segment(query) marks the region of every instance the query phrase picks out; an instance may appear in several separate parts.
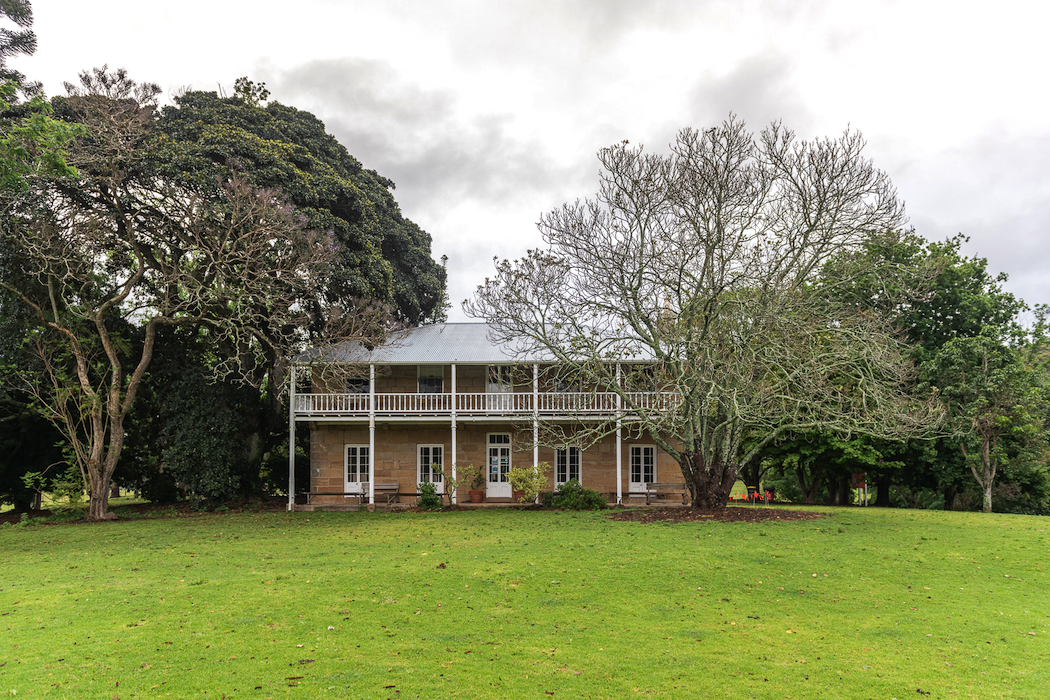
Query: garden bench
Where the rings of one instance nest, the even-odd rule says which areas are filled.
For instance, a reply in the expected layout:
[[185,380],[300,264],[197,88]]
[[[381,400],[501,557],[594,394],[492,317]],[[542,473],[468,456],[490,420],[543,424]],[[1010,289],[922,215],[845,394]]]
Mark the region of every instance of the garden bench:
[[395,482],[376,482],[373,488],[374,498],[376,503],[383,502],[388,505],[392,503],[396,503],[400,502],[398,498],[402,495],[399,491],[399,483]]
[[650,505],[651,499],[656,500],[661,496],[671,496],[681,491],[682,503],[686,505],[688,491],[686,485],[681,482],[670,482],[662,483],[652,482],[646,484],[645,496],[646,500],[646,505]]
[[[415,493],[400,493],[398,482],[375,482],[374,487],[374,496],[375,502],[389,504],[399,502],[399,496],[419,495]],[[307,493],[307,505],[311,504],[314,498],[320,496],[332,496],[357,497],[362,504],[368,500],[368,484],[364,483],[360,491],[331,492],[327,491],[312,491]]]

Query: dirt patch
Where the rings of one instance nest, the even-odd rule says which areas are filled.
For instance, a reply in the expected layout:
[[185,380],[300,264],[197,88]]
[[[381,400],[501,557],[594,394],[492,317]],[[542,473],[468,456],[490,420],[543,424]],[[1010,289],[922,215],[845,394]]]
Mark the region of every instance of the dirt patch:
[[702,510],[690,508],[630,508],[613,513],[608,516],[611,520],[647,523],[721,522],[756,523],[761,522],[810,520],[831,516],[827,513],[789,510],[776,508],[754,507],[727,507],[715,510]]

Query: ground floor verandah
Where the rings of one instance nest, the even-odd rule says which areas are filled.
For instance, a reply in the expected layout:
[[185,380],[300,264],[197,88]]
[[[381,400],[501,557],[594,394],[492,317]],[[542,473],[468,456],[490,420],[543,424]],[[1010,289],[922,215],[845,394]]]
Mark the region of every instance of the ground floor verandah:
[[[646,485],[657,482],[677,482],[685,488],[679,465],[647,435],[622,429],[589,446],[567,445],[558,449],[539,445],[530,426],[505,421],[443,422],[325,422],[310,422],[310,495],[306,504],[289,501],[288,510],[357,509],[363,506],[412,507],[421,483],[432,482],[440,495],[447,487],[438,471],[460,474],[475,466],[484,474],[483,503],[470,504],[471,485],[462,482],[451,500],[459,506],[508,507],[519,505],[512,497],[508,474],[512,468],[546,463],[551,466],[546,490],[551,491],[573,478],[584,487],[604,494],[610,504],[645,504]],[[389,493],[399,493],[387,504]]]

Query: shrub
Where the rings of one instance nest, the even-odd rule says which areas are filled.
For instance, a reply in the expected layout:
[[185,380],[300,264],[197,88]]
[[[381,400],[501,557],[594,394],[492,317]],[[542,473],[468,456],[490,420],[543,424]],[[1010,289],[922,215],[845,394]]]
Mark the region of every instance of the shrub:
[[520,502],[525,503],[534,502],[541,491],[548,483],[548,473],[551,469],[551,465],[546,462],[540,462],[534,467],[515,467],[511,469],[508,476],[513,490],[522,492],[523,495],[519,498]]
[[416,504],[420,508],[429,510],[442,509],[442,500],[441,496],[437,494],[436,488],[434,484],[430,482],[424,482],[419,484],[419,488],[420,496]]
[[604,509],[607,505],[605,499],[599,492],[589,489],[583,488],[577,479],[572,479],[559,486],[553,497],[553,503],[554,507],[570,510],[597,510]]

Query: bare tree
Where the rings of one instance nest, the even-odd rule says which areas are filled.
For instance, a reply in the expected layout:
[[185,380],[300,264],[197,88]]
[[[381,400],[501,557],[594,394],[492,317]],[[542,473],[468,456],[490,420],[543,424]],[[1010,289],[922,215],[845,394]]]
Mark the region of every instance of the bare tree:
[[[756,138],[733,116],[716,129],[680,132],[667,157],[647,153],[626,143],[600,150],[600,190],[595,198],[561,207],[542,217],[539,226],[549,249],[530,251],[523,260],[497,261],[496,272],[464,305],[469,314],[487,319],[497,337],[526,353],[546,353],[581,386],[620,394],[625,427],[650,433],[658,445],[679,462],[696,507],[723,507],[740,470],[765,445],[791,431],[817,430],[899,437],[920,433],[938,417],[933,403],[915,401],[903,391],[912,369],[886,320],[833,302],[833,280],[818,280],[830,258],[843,259],[869,241],[894,234],[903,221],[903,208],[887,176],[862,157],[863,139],[850,131],[839,138],[804,143],[775,123]],[[580,422],[568,428],[575,440],[597,440],[614,430],[614,423]],[[630,390],[648,381],[667,391],[660,402]]]
[[[235,177],[206,189],[177,185],[158,175],[150,160],[164,156],[150,141],[153,86],[136,86],[122,73],[83,74],[81,90],[72,90],[63,115],[84,124],[85,132],[70,150],[67,160],[79,172],[76,178],[36,177],[9,207],[8,233],[38,286],[30,289],[0,282],[31,308],[40,326],[29,342],[44,366],[44,380],[29,382],[49,417],[65,432],[90,491],[89,519],[107,519],[111,479],[125,441],[124,422],[150,364],[159,326],[201,324],[227,351],[215,359],[216,372],[260,381],[259,367],[274,368],[276,359],[303,346],[311,330],[323,327],[317,294],[337,250],[328,235],[304,229],[303,221],[277,192],[254,189]],[[141,343],[132,343],[128,331],[133,326],[140,328]]]

